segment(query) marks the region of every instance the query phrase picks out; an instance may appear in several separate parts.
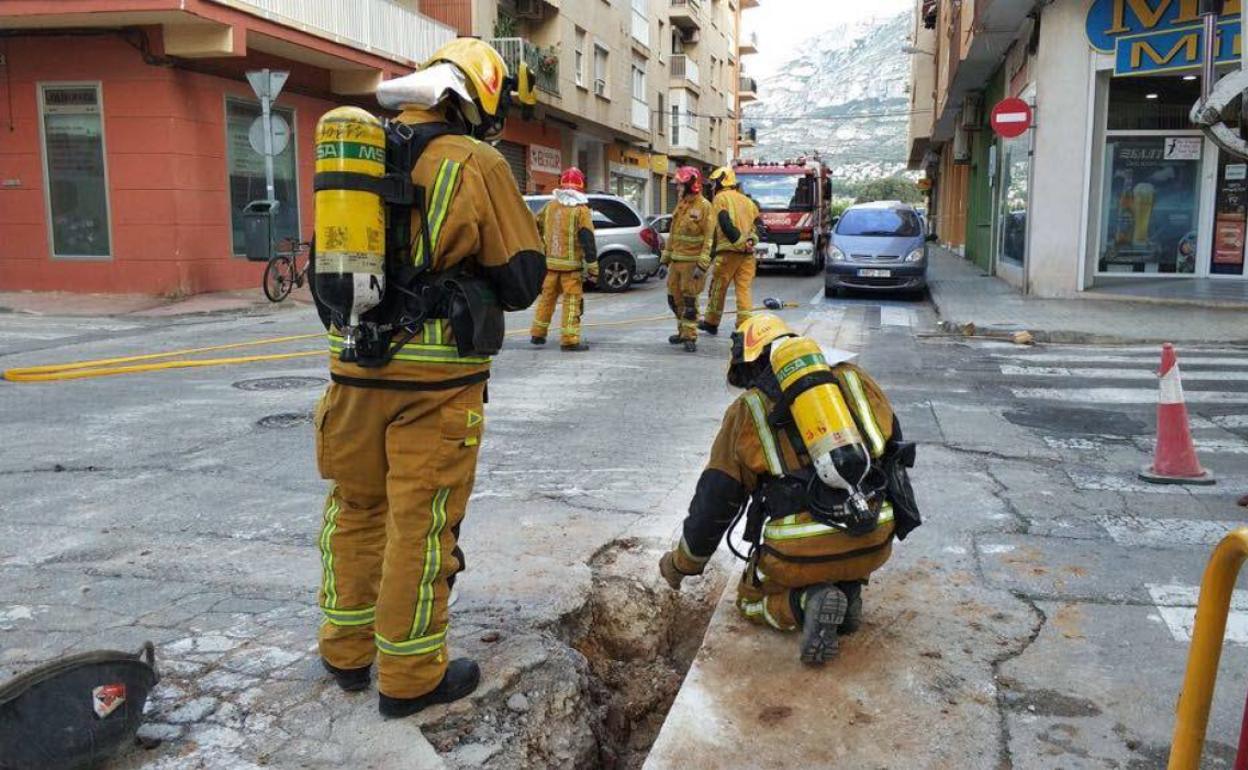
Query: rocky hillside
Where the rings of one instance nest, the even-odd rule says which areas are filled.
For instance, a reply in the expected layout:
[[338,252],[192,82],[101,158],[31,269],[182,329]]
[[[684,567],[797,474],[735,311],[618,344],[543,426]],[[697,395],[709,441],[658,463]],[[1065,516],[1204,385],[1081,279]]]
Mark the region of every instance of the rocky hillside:
[[888,175],[905,169],[909,99],[910,57],[900,51],[908,42],[911,11],[897,15],[833,29],[796,47],[794,56],[772,76],[759,81],[760,101],[744,108],[746,125],[758,128],[758,145],[744,152],[747,157],[773,159],[818,152],[837,168],[837,178],[864,179]]

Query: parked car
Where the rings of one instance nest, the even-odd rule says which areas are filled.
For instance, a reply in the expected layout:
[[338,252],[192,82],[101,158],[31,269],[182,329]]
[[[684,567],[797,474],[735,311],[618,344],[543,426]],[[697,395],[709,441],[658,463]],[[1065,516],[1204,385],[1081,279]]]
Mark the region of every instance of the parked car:
[[844,289],[856,289],[868,291],[894,291],[921,294],[927,285],[928,243],[935,240],[936,236],[926,234],[923,220],[913,206],[895,200],[853,205],[835,222],[831,239],[825,276],[825,295],[834,298]]
[[[643,282],[658,272],[662,245],[659,234],[652,228],[644,224],[641,216],[631,204],[620,197],[602,194],[588,194],[589,202],[593,215],[599,262],[597,289],[606,292],[624,292],[635,282]],[[524,199],[535,215],[554,197],[550,195],[528,195]]]
[[647,224],[657,232],[661,240],[662,248],[666,249],[672,222],[672,214],[663,214],[665,215],[652,216],[648,218]]

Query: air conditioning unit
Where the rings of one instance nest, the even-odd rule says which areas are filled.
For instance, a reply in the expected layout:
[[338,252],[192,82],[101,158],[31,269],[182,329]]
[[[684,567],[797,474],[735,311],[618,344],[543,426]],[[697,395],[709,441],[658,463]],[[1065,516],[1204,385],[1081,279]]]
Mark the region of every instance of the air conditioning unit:
[[966,129],[960,126],[955,129],[953,141],[953,159],[955,164],[969,164],[971,160],[971,145],[969,133]]
[[959,126],[964,129],[971,130],[979,130],[984,126],[983,105],[983,99],[982,94],[974,93],[964,96]]
[[606,96],[607,90],[607,84],[605,79],[600,78],[595,80],[594,89],[595,94],[599,96]]
[[544,13],[543,4],[543,0],[515,0],[516,16],[520,18],[535,20],[542,20]]

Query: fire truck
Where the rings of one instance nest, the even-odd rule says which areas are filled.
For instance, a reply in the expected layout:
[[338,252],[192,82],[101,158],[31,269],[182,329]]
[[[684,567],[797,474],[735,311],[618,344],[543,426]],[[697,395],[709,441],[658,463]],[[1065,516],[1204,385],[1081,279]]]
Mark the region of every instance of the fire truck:
[[817,156],[813,158],[800,157],[779,162],[740,160],[734,162],[734,169],[742,192],[754,199],[759,206],[766,231],[756,249],[759,264],[792,265],[811,275],[824,269],[831,228],[829,205],[832,191],[831,171]]

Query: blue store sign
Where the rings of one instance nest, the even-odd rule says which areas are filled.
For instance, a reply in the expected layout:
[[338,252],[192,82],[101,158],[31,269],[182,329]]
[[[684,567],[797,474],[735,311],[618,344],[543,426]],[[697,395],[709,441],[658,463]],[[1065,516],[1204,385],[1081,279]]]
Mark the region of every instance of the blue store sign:
[[[1094,0],[1087,16],[1087,35],[1092,48],[1115,55],[1115,76],[1122,76],[1196,69],[1202,64],[1203,28],[1198,10],[1198,0]],[[1241,55],[1241,0],[1228,0],[1218,28],[1217,62],[1238,62]]]

